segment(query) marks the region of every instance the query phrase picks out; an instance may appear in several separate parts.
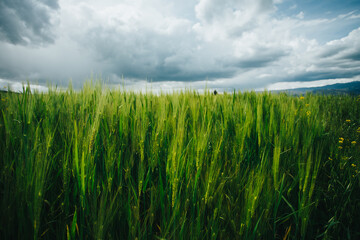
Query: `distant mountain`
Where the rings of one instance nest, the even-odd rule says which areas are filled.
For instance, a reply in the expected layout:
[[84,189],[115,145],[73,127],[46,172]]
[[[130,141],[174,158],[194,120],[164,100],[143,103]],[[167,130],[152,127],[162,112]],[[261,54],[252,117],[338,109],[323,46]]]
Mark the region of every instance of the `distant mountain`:
[[330,94],[334,95],[345,94],[356,95],[360,95],[360,81],[353,81],[355,82],[345,83],[339,83],[331,85],[329,85],[321,87],[301,88],[284,90],[280,90],[270,91],[273,92],[288,92],[286,93],[297,95],[309,93],[318,94]]
[[[307,93],[319,94],[323,94],[325,95],[329,94],[336,95],[343,94],[356,95],[360,95],[360,81],[353,81],[355,82],[345,83],[339,83],[320,87],[300,88],[295,89],[279,90],[268,90],[271,92],[276,93],[285,92],[291,95],[303,95]],[[10,93],[6,90],[0,89],[0,93]],[[19,92],[10,92],[13,93],[19,94]]]

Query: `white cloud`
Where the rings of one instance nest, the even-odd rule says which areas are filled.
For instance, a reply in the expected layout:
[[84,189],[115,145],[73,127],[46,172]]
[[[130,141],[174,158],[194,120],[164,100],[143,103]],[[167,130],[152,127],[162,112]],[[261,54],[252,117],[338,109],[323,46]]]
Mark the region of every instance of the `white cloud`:
[[304,19],[304,12],[302,11],[300,12],[295,16],[300,19]]
[[294,4],[288,9],[292,10],[296,9],[298,7],[297,4]]
[[321,57],[336,58],[338,59],[349,58],[353,60],[360,60],[360,28],[350,31],[349,35],[343,38],[337,40],[329,41],[321,50]]
[[240,35],[245,31],[253,29],[264,23],[268,18],[270,13],[275,10],[271,0],[244,0],[240,1],[232,0],[228,0],[224,1],[220,0],[201,0],[195,7],[196,15],[199,21],[199,22],[194,25],[194,29],[199,35],[199,36],[208,41],[216,41],[231,38],[234,36]]
[[360,14],[354,14],[349,17],[351,19],[360,19]]

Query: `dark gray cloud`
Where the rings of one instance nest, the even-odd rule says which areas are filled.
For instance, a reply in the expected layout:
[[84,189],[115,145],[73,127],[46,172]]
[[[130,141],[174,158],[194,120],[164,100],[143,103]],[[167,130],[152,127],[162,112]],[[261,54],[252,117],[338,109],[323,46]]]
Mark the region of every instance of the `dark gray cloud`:
[[351,53],[345,56],[345,58],[351,60],[360,62],[360,49],[359,51]]
[[[175,26],[175,28],[170,35],[157,29],[150,29],[146,26],[136,25],[129,30],[109,28],[105,26],[98,26],[87,29],[82,38],[78,40],[82,45],[94,50],[95,57],[101,62],[107,63],[107,71],[114,73],[119,77],[124,76],[127,78],[144,79],[148,79],[148,81],[181,81],[188,82],[201,80],[230,77],[234,75],[236,71],[235,67],[229,63],[227,67],[222,63],[219,64],[219,60],[229,53],[228,47],[217,44],[205,44],[196,40],[194,33],[190,31],[191,27],[188,23],[184,22]],[[197,49],[196,45],[202,45],[201,49]]]
[[262,47],[261,47],[257,49],[257,55],[246,58],[238,59],[234,59],[230,64],[238,68],[243,69],[251,69],[262,68],[267,66],[277,61],[282,57],[283,57],[289,54],[283,49],[270,49]]
[[59,9],[58,0],[0,0],[0,40],[15,44],[26,45],[30,44],[35,45],[40,45],[54,42],[54,35],[51,30],[52,24],[52,16],[53,12]]
[[328,48],[324,49],[319,53],[319,57],[322,58],[330,58],[337,55],[340,52],[347,49],[347,47],[345,46],[329,46]]
[[292,82],[290,81],[299,82],[305,82],[323,80],[331,79],[335,79],[352,78],[360,75],[360,70],[352,72],[346,71],[320,71],[316,72],[300,73],[295,76],[284,79],[282,80]]

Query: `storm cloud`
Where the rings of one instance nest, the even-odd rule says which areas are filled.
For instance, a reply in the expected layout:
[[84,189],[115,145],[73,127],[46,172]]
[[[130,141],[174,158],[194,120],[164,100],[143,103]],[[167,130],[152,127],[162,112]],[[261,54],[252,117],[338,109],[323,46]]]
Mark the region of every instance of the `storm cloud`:
[[54,42],[55,36],[52,31],[52,27],[54,24],[53,13],[59,10],[58,0],[2,0],[0,3],[0,40],[15,44],[27,45],[31,44],[36,45],[40,45]]

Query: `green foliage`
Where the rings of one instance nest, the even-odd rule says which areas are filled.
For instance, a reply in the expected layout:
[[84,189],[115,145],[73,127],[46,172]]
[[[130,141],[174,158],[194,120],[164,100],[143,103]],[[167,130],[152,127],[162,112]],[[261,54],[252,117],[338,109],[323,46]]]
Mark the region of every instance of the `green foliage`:
[[190,91],[158,95],[109,90],[99,84],[93,85],[89,83],[78,93],[71,88],[63,92],[52,90],[48,93],[32,93],[27,86],[22,94],[1,93],[0,108],[0,210],[0,239],[40,238],[49,239],[313,239],[359,238],[359,233],[360,177],[360,111],[358,98],[348,96],[325,96],[309,95],[297,97],[280,94],[250,92],[216,95],[207,92],[200,94]]

